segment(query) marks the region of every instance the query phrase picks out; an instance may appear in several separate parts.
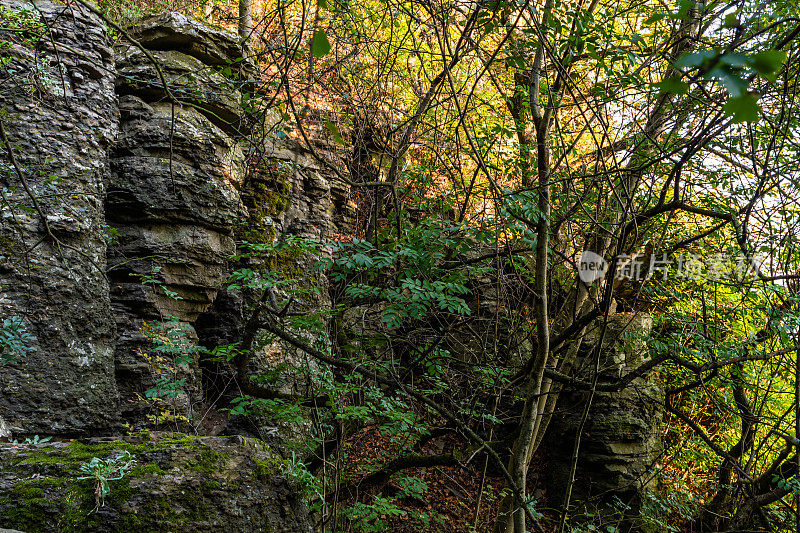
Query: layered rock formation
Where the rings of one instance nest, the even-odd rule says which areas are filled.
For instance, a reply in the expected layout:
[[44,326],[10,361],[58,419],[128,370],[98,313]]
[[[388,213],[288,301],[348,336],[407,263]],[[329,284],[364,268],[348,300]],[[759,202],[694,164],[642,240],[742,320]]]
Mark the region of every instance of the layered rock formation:
[[[152,339],[144,335],[145,324],[172,317],[182,324],[182,334],[191,345],[198,340],[192,324],[210,307],[229,274],[229,257],[235,253],[234,228],[247,218],[240,196],[247,170],[239,130],[245,127],[245,112],[239,104],[241,95],[232,82],[212,67],[242,55],[235,35],[207,28],[172,14],[144,24],[145,46],[182,46],[189,38],[207,35],[209,44],[199,51],[151,50],[169,84],[165,89],[155,67],[140,49],[128,45],[117,47],[117,89],[121,114],[120,135],[110,155],[112,172],[105,204],[110,225],[116,229],[116,238],[109,249],[111,298],[117,324],[116,372],[122,398],[123,418],[130,420],[147,406],[136,399],[154,382],[153,367],[145,355],[152,348]],[[179,398],[181,415],[191,419],[204,401],[197,350],[187,352],[180,379],[186,379]],[[164,35],[152,35],[154,26],[172,29]]]
[[[236,251],[235,239],[266,245],[285,235],[322,240],[334,231],[335,198],[346,203],[347,191],[333,186],[324,169],[293,141],[276,137],[280,127],[268,110],[256,117],[248,107],[251,66],[242,60],[237,36],[204,26],[181,15],[170,13],[140,23],[132,32],[157,60],[170,88],[164,87],[157,69],[141,50],[128,45],[117,47],[117,87],[121,110],[120,135],[110,156],[112,170],[105,211],[118,236],[109,248],[111,295],[118,331],[116,351],[117,378],[125,420],[137,419],[148,407],[139,400],[153,382],[153,365],[146,355],[153,341],[142,333],[149,324],[169,318],[179,321],[188,340],[208,348],[241,340],[244,318],[243,307],[261,294],[227,290],[224,283],[235,269],[247,268],[262,275],[274,270],[284,277],[301,277],[320,286],[316,298],[306,303],[319,310],[328,305],[323,279],[310,273],[313,257],[278,257],[269,262],[253,257],[234,263],[229,260]],[[199,351],[193,351],[180,373],[186,384],[171,404],[196,427],[208,411],[208,396],[200,381]],[[282,345],[260,345],[251,369],[255,373],[297,361],[298,354]],[[246,160],[244,152],[259,154]],[[255,126],[257,135],[245,136]]]
[[[94,439],[84,442],[60,442],[26,446],[0,445],[4,468],[0,472],[0,525],[16,528],[27,533],[51,531],[229,531],[303,533],[311,531],[305,508],[289,475],[291,466],[273,453],[259,441],[234,437],[189,437],[181,435],[161,435],[154,438],[144,436],[114,440]],[[119,466],[125,474],[108,482],[109,493],[104,496],[98,494],[98,480],[80,468],[96,457]]]
[[[656,379],[646,376],[636,379],[621,391],[612,392],[599,390],[594,393],[583,430],[571,502],[580,502],[584,511],[597,511],[626,514],[639,508],[659,457],[661,445],[663,390]],[[605,330],[597,323],[584,341],[584,356],[579,362],[578,375],[590,383],[596,361],[594,354],[602,332],[603,346],[600,352],[600,382],[612,382],[641,365],[648,351],[644,339],[652,327],[652,320],[648,315],[610,314]],[[550,450],[548,473],[549,477],[548,492],[558,496],[551,504],[561,505],[558,495],[564,495],[568,483],[575,441],[589,393],[586,389],[565,387],[549,427],[547,437]]]
[[[335,231],[336,210],[348,206],[347,189],[333,184],[330,174],[293,141],[276,137],[275,119],[259,124],[245,104],[252,68],[242,61],[238,36],[171,13],[145,21],[131,31],[158,61],[158,69],[140,48],[126,44],[112,51],[100,20],[88,11],[47,2],[35,6],[4,0],[3,8],[14,25],[5,29],[2,75],[7,81],[0,95],[16,167],[5,162],[2,230],[4,283],[0,290],[2,317],[18,318],[35,341],[3,371],[0,419],[5,433],[77,434],[105,432],[129,417],[135,399],[153,383],[152,365],[144,355],[153,345],[145,334],[148,322],[176,321],[188,341],[198,341],[194,326],[201,316],[209,349],[240,329],[245,295],[226,295],[217,307],[213,305],[233,269],[242,266],[276,269],[324,285],[324,279],[309,274],[312,258],[280,256],[268,264],[231,263],[237,237],[268,244],[284,234],[321,240]],[[187,412],[203,400],[198,360],[185,363]],[[255,125],[264,129],[256,148],[245,134]],[[323,285],[311,305],[324,306],[327,302]],[[232,322],[227,335],[218,335],[220,322]],[[245,152],[261,154],[257,164],[245,158]]]
[[[146,21],[132,32],[158,61],[169,85],[165,89],[159,71],[139,48],[125,44],[112,51],[101,20],[86,9],[39,0],[33,5],[0,0],[0,119],[8,134],[12,157],[2,157],[0,220],[0,324],[24,342],[17,349],[0,344],[0,437],[35,434],[62,437],[120,434],[124,426],[139,426],[154,409],[145,398],[169,366],[176,386],[165,395],[182,428],[201,433],[218,434],[200,361],[201,348],[234,341],[241,330],[247,293],[224,290],[231,271],[244,265],[232,262],[237,237],[258,237],[263,244],[287,234],[320,239],[334,231],[334,202],[347,203],[347,191],[339,187],[334,195],[326,173],[292,142],[265,134],[255,150],[244,134],[259,123],[244,102],[251,83],[237,36],[172,13]],[[263,444],[228,439],[192,441],[170,438],[156,442],[54,443],[39,447],[7,446],[0,449],[0,523],[29,531],[74,530],[177,530],[306,531],[305,511],[287,477],[288,467]],[[95,508],[94,489],[78,469],[94,458],[114,461],[123,450],[133,452],[137,466],[118,483],[112,483],[112,504]],[[262,261],[258,268],[291,270],[308,278],[300,257],[291,256],[280,265]],[[262,353],[286,362],[296,355],[279,345],[261,346]],[[324,288],[308,305],[325,306]],[[261,153],[259,166],[247,160],[244,153]],[[167,352],[154,351],[154,342]]]

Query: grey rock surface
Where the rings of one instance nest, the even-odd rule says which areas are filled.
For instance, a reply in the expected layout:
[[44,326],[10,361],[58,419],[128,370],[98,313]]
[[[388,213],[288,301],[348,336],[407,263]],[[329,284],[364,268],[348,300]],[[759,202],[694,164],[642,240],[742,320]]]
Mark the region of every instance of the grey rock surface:
[[[596,391],[583,430],[572,500],[580,503],[588,511],[618,509],[618,500],[636,510],[642,502],[661,451],[663,388],[654,376],[633,379],[628,387],[616,392]],[[548,493],[555,495],[556,501],[550,502],[556,506],[562,505],[559,496],[566,492],[574,444],[589,391],[565,387],[547,431],[547,443],[550,450],[548,466]],[[653,325],[650,316],[619,313],[610,316],[603,340],[600,363],[601,380],[612,381],[633,370],[645,361],[647,350],[644,340]],[[599,341],[601,328],[596,324],[587,335],[584,347],[586,356],[578,361],[578,375],[591,376],[595,358],[588,356]]]
[[[90,434],[108,430],[117,423],[117,392],[113,368],[114,323],[110,312],[108,284],[105,276],[106,256],[104,197],[109,174],[108,149],[117,133],[117,111],[113,55],[100,19],[77,5],[69,7],[46,0],[35,0],[33,5],[13,0],[1,0],[2,8],[24,13],[32,25],[26,33],[0,29],[0,39],[10,51],[0,69],[0,115],[22,175],[18,175],[3,149],[0,176],[3,193],[0,205],[0,320],[19,316],[32,336],[30,351],[0,369],[0,416],[13,433],[41,433]],[[37,199],[38,211],[26,189],[26,185]]]
[[[5,466],[0,473],[0,524],[30,533],[65,531],[107,531],[130,532],[153,531],[222,531],[304,533],[311,531],[307,510],[290,475],[287,463],[258,440],[235,437],[192,437],[179,434],[140,435],[118,440],[96,439],[25,446],[0,445],[0,463]],[[78,479],[84,476],[80,468],[94,457],[115,461],[126,466],[120,479],[109,481],[110,493],[98,502],[96,479]]]
[[[111,297],[119,333],[116,348],[116,370],[125,418],[135,424],[153,407],[140,400],[158,377],[150,360],[154,342],[142,332],[172,317],[180,321],[192,344],[199,342],[192,323],[209,308],[229,274],[229,257],[235,253],[234,227],[247,217],[239,192],[245,178],[246,164],[240,142],[232,137],[243,117],[239,94],[233,84],[213,68],[223,53],[239,54],[238,41],[224,32],[210,30],[182,15],[166,15],[159,18],[176,25],[196,39],[195,48],[205,41],[215,54],[197,54],[200,58],[165,48],[173,39],[143,38],[170,81],[170,89],[180,101],[172,105],[152,62],[137,48],[123,45],[117,49],[117,90],[120,94],[120,134],[111,156],[111,176],[106,202],[109,223],[115,227],[117,237],[109,249]],[[190,421],[202,409],[203,395],[198,351],[192,352],[180,375],[186,380],[179,395],[169,399],[169,407]],[[153,37],[157,25],[151,20],[143,22],[144,34]],[[176,36],[172,26],[163,30]],[[141,283],[150,276],[150,285]]]
[[[202,112],[216,125],[234,135],[245,130],[244,113],[236,84],[213,68],[194,57],[174,50],[158,51],[154,50],[150,52],[158,62],[167,82],[169,90],[178,102],[179,106],[194,107]],[[117,48],[117,91],[122,95],[133,94],[139,96],[149,102],[162,101],[169,95],[154,64],[140,49],[130,45]]]
[[239,37],[223,29],[216,28],[199,22],[183,14],[174,12],[169,12],[149,18],[136,24],[131,30],[132,36],[149,49],[156,50],[175,50],[196,58],[207,65],[228,65],[237,64],[242,56],[242,49]]
[[[246,72],[238,37],[173,13],[150,19],[132,30],[160,61],[171,88],[165,91],[156,69],[141,51],[128,45],[112,51],[101,21],[78,7],[37,0],[34,9],[18,0],[0,0],[1,5],[29,16],[32,25],[23,31],[0,31],[10,59],[0,62],[0,109],[24,179],[20,179],[9,159],[0,162],[0,276],[0,319],[20,318],[31,335],[22,354],[0,368],[0,437],[120,435],[122,428],[161,424],[145,398],[159,376],[159,368],[173,363],[181,390],[156,408],[177,413],[191,430],[216,435],[227,426],[225,415],[208,407],[199,349],[237,340],[252,295],[224,288],[232,270],[249,264],[233,262],[237,237],[252,236],[265,245],[284,234],[321,239],[335,231],[336,205],[347,205],[348,196],[308,154],[289,141],[269,138],[257,150],[259,162],[244,157],[254,152],[241,135],[249,120],[240,103],[242,95],[236,83]],[[0,445],[0,525],[35,531],[309,531],[306,512],[280,458],[259,440],[178,437],[57,441],[38,446]],[[81,480],[80,466],[94,458],[115,459],[128,450],[137,462],[121,480],[113,481],[106,505],[98,505],[92,480]],[[321,285],[316,297],[304,303],[311,310],[328,305],[323,279],[310,272],[315,257],[292,254],[272,260],[257,260],[248,266]],[[274,343],[253,361],[254,374],[297,360],[298,353]],[[154,350],[154,338],[168,336],[164,324],[181,334],[169,338],[171,353]],[[268,434],[275,429],[270,420],[259,422]],[[175,349],[189,356],[177,362]]]

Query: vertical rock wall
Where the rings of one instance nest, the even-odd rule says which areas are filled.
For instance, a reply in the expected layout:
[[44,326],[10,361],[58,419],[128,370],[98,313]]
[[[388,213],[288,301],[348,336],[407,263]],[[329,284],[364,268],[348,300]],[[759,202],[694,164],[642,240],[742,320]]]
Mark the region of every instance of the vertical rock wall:
[[117,419],[117,393],[113,369],[114,325],[110,310],[106,266],[106,226],[103,202],[108,175],[108,149],[117,132],[117,111],[113,54],[102,23],[95,16],[76,5],[67,6],[46,0],[34,0],[32,4],[15,0],[0,0],[0,120],[5,128],[22,178],[11,162],[4,146],[0,146],[0,185],[4,194],[0,198],[0,324],[17,316],[36,340],[27,341],[32,350],[0,368],[0,424],[12,432],[51,434],[85,434],[107,430]]
[[[3,20],[0,32],[0,114],[25,180],[21,180],[6,156],[0,171],[4,197],[0,206],[0,320],[20,320],[34,339],[26,343],[31,350],[0,368],[0,426],[2,434],[64,434],[103,433],[144,415],[141,398],[157,377],[147,355],[154,343],[143,334],[148,326],[173,318],[179,322],[188,341],[196,344],[198,323],[206,346],[237,339],[247,295],[228,294],[223,288],[233,268],[244,266],[231,263],[237,237],[270,242],[282,234],[321,239],[335,232],[336,207],[347,204],[347,191],[334,185],[312,156],[290,140],[264,135],[258,146],[248,145],[249,120],[242,103],[253,69],[242,62],[238,36],[172,12],[146,20],[131,31],[157,60],[170,88],[165,89],[157,68],[139,48],[125,44],[112,51],[100,20],[84,10],[43,1],[30,5],[17,0],[2,0]],[[205,400],[197,351],[179,370],[185,382],[176,404],[190,417]],[[313,258],[287,257],[282,265],[250,265],[305,276]],[[245,153],[262,153],[259,166],[247,161]],[[328,301],[323,287],[313,305],[324,306]],[[24,187],[27,183],[39,204],[38,212]]]
[[[233,228],[246,217],[239,193],[245,174],[245,158],[237,138],[243,115],[239,102],[240,95],[230,82],[212,67],[227,60],[208,49],[196,57],[180,51],[155,49],[170,44],[164,39],[142,38],[144,46],[150,46],[168,80],[171,101],[152,62],[138,49],[127,45],[117,48],[117,90],[120,96],[120,135],[111,156],[112,173],[106,202],[109,224],[115,228],[117,236],[109,249],[111,297],[119,334],[116,349],[116,370],[126,418],[134,417],[144,404],[136,399],[153,383],[153,367],[142,355],[152,349],[152,342],[142,334],[146,322],[158,323],[173,316],[182,323],[189,342],[197,341],[193,326],[198,316],[209,308],[229,274],[228,259],[235,251]],[[198,353],[191,353],[192,361],[183,368],[184,385],[180,399],[182,415],[191,416],[203,400]],[[158,25],[152,21],[144,28],[171,27],[173,40],[180,47],[182,34],[204,26],[170,13]],[[229,49],[239,49],[235,35],[207,30],[220,40],[224,37]]]
[[[147,360],[155,354],[144,322],[159,324],[173,316],[192,345],[198,341],[197,326],[221,328],[241,320],[244,298],[220,297],[232,268],[236,237],[254,227],[264,231],[265,242],[289,231],[296,235],[323,238],[333,229],[329,182],[291,145],[258,147],[281,172],[280,179],[257,172],[247,184],[242,96],[227,69],[241,53],[237,36],[172,13],[144,22],[134,33],[158,60],[169,82],[169,97],[153,64],[136,47],[122,47],[112,53],[99,20],[77,8],[37,0],[34,10],[12,0],[1,0],[0,25],[17,24],[0,35],[0,115],[23,174],[20,179],[8,157],[0,157],[0,320],[20,320],[32,337],[25,342],[25,354],[0,367],[0,438],[54,434],[55,441],[34,445],[0,445],[0,524],[30,531],[91,530],[104,531],[171,530],[311,531],[307,513],[289,465],[262,443],[251,444],[239,438],[201,439],[169,434],[125,440],[60,441],[57,437],[93,434],[120,434],[121,424],[142,422],[141,398],[154,382],[156,365]],[[81,478],[80,467],[93,458],[120,459],[124,451],[133,454],[132,470],[112,484],[112,494],[98,510],[92,481]],[[191,360],[180,364],[181,391],[172,403],[191,418],[206,400],[198,352],[191,350]],[[216,434],[215,429],[197,425],[193,430]]]
[[[285,235],[319,239],[327,238],[334,230],[335,203],[348,194],[332,187],[324,169],[292,140],[278,138],[268,110],[266,124],[261,124],[245,111],[252,67],[244,61],[237,36],[174,13],[167,13],[139,23],[131,32],[159,63],[169,85],[169,93],[152,63],[140,49],[125,45],[117,48],[117,88],[121,110],[120,135],[111,156],[111,178],[106,203],[107,216],[117,235],[109,250],[111,297],[117,324],[116,368],[125,419],[132,420],[143,414],[144,404],[137,399],[153,384],[153,367],[144,354],[152,350],[152,342],[142,334],[146,322],[157,323],[171,316],[180,321],[191,340],[207,348],[240,340],[244,307],[253,295],[226,291],[226,282],[234,268],[285,269],[284,276],[307,275],[312,258],[286,257],[284,263],[231,262],[237,239],[266,245]],[[193,354],[193,361],[183,369],[186,381],[179,403],[184,415],[202,418],[206,407],[198,352]],[[282,347],[272,346],[283,363],[295,357]],[[326,290],[322,287],[316,307],[328,306]],[[252,126],[264,133],[248,136]]]

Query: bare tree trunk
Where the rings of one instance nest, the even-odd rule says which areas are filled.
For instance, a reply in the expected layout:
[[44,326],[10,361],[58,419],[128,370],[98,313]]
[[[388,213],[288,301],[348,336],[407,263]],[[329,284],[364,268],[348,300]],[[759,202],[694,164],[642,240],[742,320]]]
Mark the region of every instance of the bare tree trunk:
[[238,34],[245,41],[249,39],[253,29],[253,0],[239,0]]

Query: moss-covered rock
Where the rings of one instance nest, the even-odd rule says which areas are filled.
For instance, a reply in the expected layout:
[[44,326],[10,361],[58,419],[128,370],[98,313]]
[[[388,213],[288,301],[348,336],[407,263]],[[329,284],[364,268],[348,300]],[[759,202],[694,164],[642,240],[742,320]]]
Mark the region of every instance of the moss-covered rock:
[[[19,529],[28,533],[56,531],[235,531],[296,532],[310,531],[305,507],[297,498],[293,483],[286,473],[283,461],[262,442],[254,439],[213,437],[195,437],[178,434],[161,434],[154,438],[148,434],[119,440],[95,439],[86,442],[66,441],[28,446],[0,445],[0,525]],[[112,479],[109,483],[110,492],[98,507],[97,480],[86,478],[80,467],[95,457],[102,459],[120,458],[125,452],[130,453],[136,460],[120,479]]]

